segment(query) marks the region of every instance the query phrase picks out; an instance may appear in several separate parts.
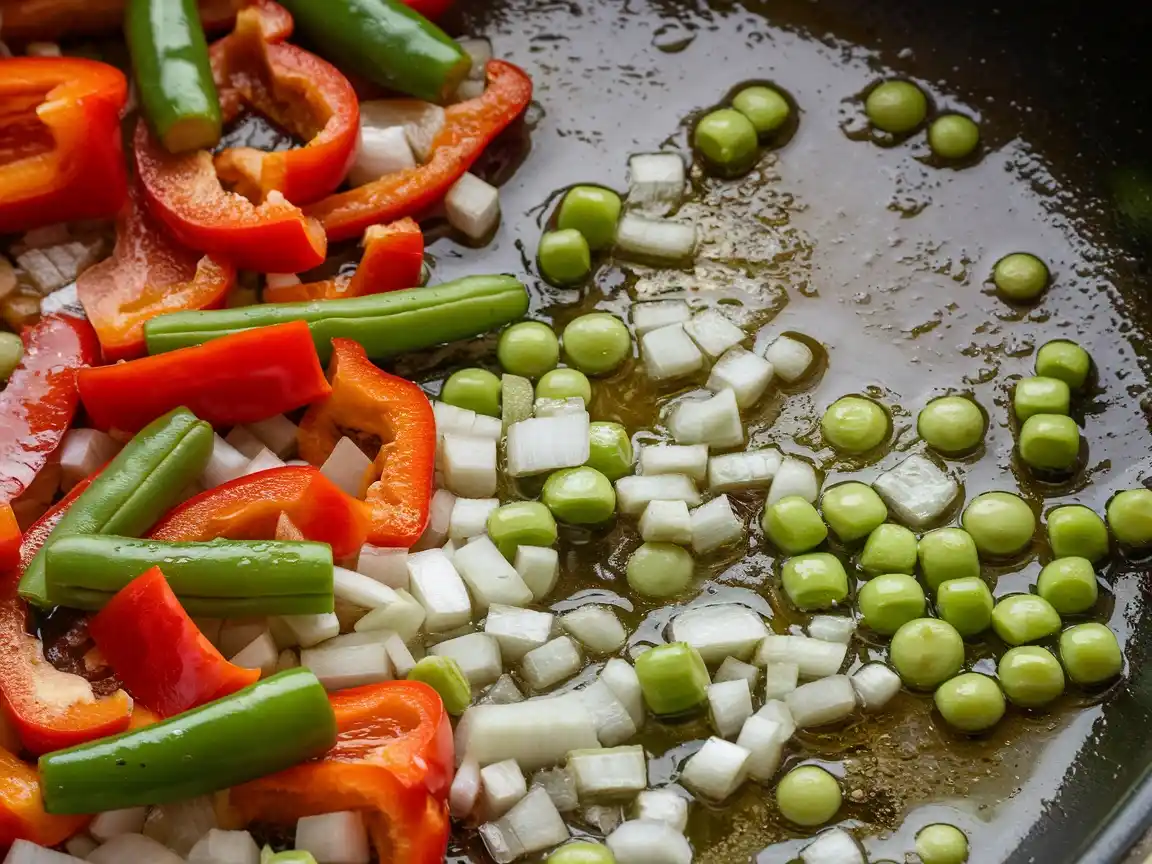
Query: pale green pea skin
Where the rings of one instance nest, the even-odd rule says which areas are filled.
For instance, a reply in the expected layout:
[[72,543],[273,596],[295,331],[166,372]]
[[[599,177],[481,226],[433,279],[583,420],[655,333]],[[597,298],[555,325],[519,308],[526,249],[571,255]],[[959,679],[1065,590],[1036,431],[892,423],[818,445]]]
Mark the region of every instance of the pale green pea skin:
[[790,558],[784,564],[782,570],[782,581],[784,589],[790,600],[801,610],[813,610],[829,608],[847,599],[849,590],[846,571],[840,561],[830,553],[809,553]]
[[1018,445],[1021,459],[1032,468],[1047,471],[1066,472],[1074,468],[1078,459],[1080,450],[1080,439],[1079,428],[1073,419],[1067,416],[1052,414],[1037,414],[1028,418],[1021,428]]
[[461,715],[471,703],[471,687],[459,664],[454,658],[439,656],[427,656],[418,661],[408,674],[407,679],[422,682],[432,687],[440,696],[447,711],[453,715]]
[[1064,381],[1073,390],[1080,390],[1085,384],[1091,369],[1091,357],[1081,346],[1069,340],[1055,340],[1047,343],[1040,348],[1037,354],[1035,368],[1037,376],[1052,378]]
[[999,291],[1010,300],[1021,302],[1034,300],[1042,294],[1048,285],[1050,276],[1047,266],[1037,257],[1028,253],[1012,253],[996,262],[992,273],[993,282]]
[[539,322],[527,322],[516,323],[503,331],[497,344],[497,357],[506,372],[531,379],[536,379],[557,366],[559,359],[559,341],[551,328]]
[[1091,509],[1082,505],[1064,505],[1054,509],[1048,514],[1046,527],[1048,540],[1054,556],[1058,558],[1069,557],[1082,557],[1095,564],[1107,557],[1110,550],[1108,531],[1104,521]]
[[678,594],[687,588],[694,575],[694,562],[690,553],[676,544],[661,542],[645,542],[631,554],[626,566],[626,578],[630,587],[639,594],[648,598],[666,598]]
[[756,128],[748,117],[736,110],[730,109],[719,109],[708,114],[699,120],[693,134],[693,141],[695,148],[712,169],[723,176],[734,176],[749,171],[757,159],[759,142]]
[[786,554],[795,555],[810,551],[820,545],[827,538],[828,530],[815,507],[805,499],[799,496],[787,496],[766,507],[762,519],[762,526],[768,539],[779,549]]
[[954,627],[962,637],[972,637],[984,632],[991,626],[994,601],[990,590],[985,582],[978,577],[968,577],[946,581],[939,585],[936,591],[936,609],[940,618]]
[[1061,621],[1059,614],[1048,601],[1039,596],[1028,594],[1014,594],[999,599],[993,609],[992,622],[994,631],[1005,643],[1015,646],[1035,642],[1055,634],[1060,629]]
[[1095,571],[1091,562],[1084,558],[1068,557],[1051,562],[1042,569],[1037,582],[1037,591],[1040,597],[1048,601],[1061,616],[1086,612],[1094,606],[1098,597],[1098,587]]
[[919,618],[902,625],[893,636],[889,650],[889,660],[905,684],[916,689],[931,690],[958,673],[964,663],[964,643],[959,633],[948,623],[937,619]]
[[851,454],[865,453],[877,447],[888,437],[890,426],[888,415],[881,406],[869,399],[856,396],[845,396],[832,403],[825,412],[821,421],[821,427],[824,438],[835,450]]
[[1002,718],[1006,708],[1005,698],[998,684],[990,677],[976,673],[964,673],[944,682],[934,693],[934,704],[947,723],[957,730],[972,734],[985,731],[995,725]]
[[591,270],[591,254],[589,245],[584,235],[575,229],[562,229],[557,231],[547,232],[542,236],[538,248],[537,259],[540,272],[548,283],[560,287],[577,285],[587,278]]
[[600,843],[588,841],[574,841],[566,844],[558,848],[547,857],[546,864],[615,864],[615,859],[608,847]]
[[0,330],[0,381],[7,381],[20,363],[24,354],[23,342],[16,334]]
[[1059,652],[1061,661],[1069,678],[1079,685],[1090,686],[1102,684],[1119,676],[1123,670],[1123,657],[1116,635],[1104,625],[1097,623],[1086,623],[1069,627],[1059,637]]
[[944,583],[952,579],[979,578],[980,566],[977,546],[968,532],[958,528],[942,528],[925,534],[918,543],[918,555],[922,574],[926,583],[931,590],[936,591]]
[[579,370],[564,368],[558,368],[545,373],[537,383],[535,392],[536,398],[555,399],[564,399],[572,397],[582,398],[586,406],[591,402],[591,385],[588,378]]
[[997,671],[1001,686],[1009,701],[1023,708],[1038,708],[1048,704],[1064,693],[1065,677],[1060,662],[1047,649],[1037,646],[1020,646],[1009,649],[1000,659]]
[[658,646],[642,653],[635,661],[635,669],[646,704],[653,713],[663,716],[677,715],[695,709],[706,701],[710,678],[704,662],[695,648],[684,642],[678,642]]
[[843,800],[839,782],[828,772],[817,766],[806,765],[792,769],[779,782],[775,795],[779,811],[789,821],[804,827],[815,827],[829,822],[839,810]]
[[592,252],[610,247],[615,239],[616,229],[622,209],[621,197],[612,190],[603,187],[583,185],[571,188],[565,195],[558,212],[557,227],[562,230],[572,229],[581,232]]
[[634,457],[632,445],[626,429],[621,424],[605,421],[597,421],[590,424],[590,455],[586,465],[597,470],[610,480],[614,481],[631,473]]
[[1144,489],[1131,489],[1120,492],[1111,499],[1106,508],[1107,522],[1117,540],[1125,546],[1138,549],[1152,545],[1152,490]]
[[928,128],[928,143],[933,152],[941,158],[953,160],[963,159],[971,155],[976,149],[979,143],[979,128],[976,123],[966,116],[955,114],[944,114],[933,121]]
[[964,528],[971,536],[981,557],[1001,558],[1013,556],[1022,552],[1029,546],[1036,529],[1036,520],[1033,511],[1024,500],[1015,494],[1002,492],[986,492],[974,498],[964,510],[961,521]]
[[1022,423],[1033,416],[1042,414],[1053,415],[1065,415],[1069,413],[1071,394],[1069,386],[1061,379],[1038,376],[1034,376],[1019,380],[1014,388],[1013,399],[1013,410],[1018,421]]
[[611,481],[599,471],[588,467],[577,467],[557,471],[550,475],[543,487],[542,500],[557,520],[571,524],[590,525],[603,523],[614,516],[616,509],[616,496]]
[[926,603],[925,595],[919,584],[911,575],[891,573],[879,575],[864,584],[858,594],[858,606],[865,624],[871,629],[882,635],[892,635],[904,624],[924,615]]
[[986,429],[986,419],[980,408],[970,399],[957,396],[946,396],[931,401],[920,411],[917,421],[917,433],[931,448],[946,456],[964,455],[973,451],[982,444]]
[[914,573],[917,559],[917,538],[911,530],[903,526],[892,523],[884,523],[873,530],[865,544],[859,560],[860,565],[866,575],[870,577],[885,573],[899,573],[910,574]]
[[270,846],[265,846],[262,850],[259,864],[317,864],[315,857],[309,852],[301,850],[289,850],[274,854]]
[[486,522],[487,534],[507,559],[512,560],[519,545],[550,547],[556,543],[558,532],[555,520],[548,507],[537,501],[521,501],[505,504],[491,511]]
[[788,101],[781,93],[770,87],[757,85],[745,88],[734,96],[732,102],[734,108],[748,118],[760,136],[766,136],[778,130],[789,118],[792,109]]
[[968,860],[969,846],[966,835],[956,827],[942,823],[927,826],[916,835],[915,844],[916,852],[922,864],[963,864]]
[[590,313],[576,318],[565,327],[563,333],[563,345],[566,358],[573,367],[588,375],[604,375],[614,371],[631,355],[632,343],[631,336],[625,324],[617,317],[607,313]]
[[479,368],[466,368],[453,373],[446,381],[441,392],[441,400],[447,404],[488,416],[499,417],[501,413],[501,393],[502,387],[500,378],[487,370]]
[[911,131],[924,122],[927,115],[928,105],[924,93],[915,85],[910,82],[901,80],[890,80],[877,85],[866,97],[865,110],[870,121],[879,129],[894,134],[903,134]]
[[825,520],[842,542],[850,543],[867,536],[888,518],[887,508],[880,496],[868,485],[857,482],[848,482],[826,489],[821,500],[821,508]]

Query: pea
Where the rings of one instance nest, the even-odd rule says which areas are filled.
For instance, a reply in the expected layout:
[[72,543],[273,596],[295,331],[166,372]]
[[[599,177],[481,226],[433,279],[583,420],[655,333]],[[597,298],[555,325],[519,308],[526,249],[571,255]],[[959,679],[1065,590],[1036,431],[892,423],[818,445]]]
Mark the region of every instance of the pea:
[[556,367],[559,359],[559,341],[550,327],[538,322],[520,322],[505,329],[498,340],[497,355],[506,372],[532,379],[538,378],[546,372]]
[[936,598],[936,609],[941,619],[953,626],[962,637],[973,637],[983,632],[991,626],[994,601],[990,590],[985,582],[977,576],[948,580],[938,586]]
[[607,313],[592,313],[575,318],[563,330],[563,345],[566,358],[577,369],[587,374],[598,375],[610,373],[619,367],[631,353],[632,345],[631,336],[625,324],[617,317]]
[[1065,505],[1053,509],[1047,516],[1047,534],[1050,547],[1057,558],[1070,557],[1080,557],[1096,563],[1108,556],[1110,547],[1107,528],[1103,520],[1089,508],[1081,505]]
[[892,523],[885,523],[873,530],[865,544],[859,562],[866,575],[873,576],[883,573],[899,573],[912,574],[915,570],[917,555],[917,540],[915,534],[908,528]]
[[597,421],[590,424],[590,455],[586,465],[597,470],[612,481],[631,473],[633,464],[633,449],[626,429],[620,423]]
[[574,524],[599,524],[611,519],[616,509],[616,496],[611,481],[599,471],[588,467],[576,467],[557,471],[550,475],[543,488],[542,501],[559,521]]
[[550,399],[564,399],[574,397],[582,398],[586,406],[591,402],[591,386],[587,377],[582,373],[574,369],[558,368],[545,373],[537,383],[535,392],[536,398]]
[[661,542],[642,543],[631,555],[626,566],[626,578],[630,587],[642,596],[650,598],[667,598],[683,592],[692,580],[694,572],[694,562],[690,553],[676,544]]
[[928,128],[928,143],[933,152],[942,159],[957,160],[966,158],[975,151],[979,143],[979,128],[976,123],[966,116],[955,114],[944,114],[933,121]]
[[1065,415],[1037,414],[1028,418],[1021,428],[1018,446],[1021,458],[1031,467],[1040,470],[1066,472],[1074,468],[1080,453],[1080,438],[1079,429],[1075,421]]
[[591,255],[589,245],[583,234],[575,229],[564,229],[545,233],[540,240],[537,255],[539,269],[546,281],[555,286],[568,286],[577,285],[587,278],[591,270]]
[[784,564],[782,570],[782,581],[785,592],[794,604],[801,610],[826,609],[847,599],[849,591],[847,575],[841,562],[833,555],[826,553],[810,553],[789,558]]
[[993,271],[993,282],[999,291],[1010,300],[1019,301],[1028,301],[1036,299],[1047,287],[1050,277],[1047,266],[1036,256],[1026,253],[1013,253],[999,260],[995,265]]
[[948,824],[935,824],[926,827],[916,834],[915,848],[922,864],[963,864],[968,860],[969,848],[967,837],[958,829]]
[[561,846],[550,854],[547,858],[545,864],[615,864],[615,858],[609,849],[601,843],[589,841],[574,841]]
[[1108,524],[1117,540],[1127,547],[1140,548],[1152,545],[1152,490],[1144,489],[1133,489],[1120,492],[1109,501],[1106,511]]
[[918,554],[922,575],[929,588],[935,592],[944,583],[952,579],[977,578],[980,574],[980,566],[976,544],[968,532],[957,528],[942,528],[925,534],[919,541]]
[[1052,702],[1064,692],[1065,682],[1064,673],[1059,661],[1047,649],[1037,646],[1022,646],[1009,649],[1000,659],[997,672],[1003,690],[1009,701],[1023,708],[1037,708]]
[[1120,675],[1123,668],[1123,658],[1116,636],[1104,625],[1097,623],[1085,623],[1070,627],[1061,634],[1059,641],[1060,658],[1069,677],[1078,684],[1088,686],[1102,684]]
[[1021,379],[1016,385],[1013,396],[1013,406],[1016,419],[1022,423],[1031,417],[1040,414],[1067,415],[1070,409],[1070,390],[1067,384],[1059,379],[1037,376]]
[[751,86],[743,89],[733,97],[732,103],[734,108],[749,119],[759,136],[766,136],[778,130],[789,118],[792,109],[785,97],[775,89],[764,86]]
[[917,431],[921,438],[936,451],[947,456],[963,455],[971,452],[981,445],[986,431],[986,420],[983,412],[971,399],[955,396],[946,396],[931,401],[920,411],[917,421]]
[[791,822],[806,827],[814,827],[828,822],[835,816],[842,803],[842,794],[839,783],[830,773],[819,767],[807,765],[792,769],[780,780],[775,793],[778,808],[781,814]]
[[1061,616],[1086,612],[1097,602],[1098,588],[1095,571],[1091,562],[1086,559],[1077,557],[1067,557],[1051,562],[1042,569],[1037,582],[1037,591],[1039,596],[1047,600]]
[[868,485],[857,482],[848,482],[831,487],[825,491],[821,500],[821,508],[825,519],[842,542],[850,543],[868,535],[886,521],[888,514],[887,508],[880,496]]
[[868,627],[883,635],[892,635],[904,624],[924,615],[926,602],[923,590],[913,576],[892,573],[879,575],[866,583],[859,591],[858,600],[860,613]]
[[816,508],[801,496],[787,496],[767,506],[762,517],[762,526],[768,539],[785,554],[794,555],[810,551],[823,543],[827,536],[828,531]]
[[985,731],[998,723],[1006,709],[1005,698],[998,684],[990,677],[976,673],[964,673],[944,682],[934,693],[934,704],[946,722],[955,729],[968,733],[977,733]]
[[509,561],[513,558],[519,545],[549,547],[556,543],[558,534],[555,521],[549,508],[540,502],[530,501],[507,503],[491,511],[486,524],[488,536]]
[[825,439],[837,450],[851,454],[864,453],[880,445],[888,435],[890,426],[888,415],[878,404],[869,399],[856,396],[845,396],[831,404],[821,419],[821,428]]
[[466,368],[453,373],[446,381],[441,392],[441,400],[448,404],[489,416],[499,417],[501,413],[501,379],[487,370],[479,368]]
[[0,334],[0,381],[7,381],[21,362],[24,350],[23,343],[18,335],[3,330]]
[[962,516],[963,527],[971,536],[981,557],[1006,557],[1018,554],[1029,546],[1036,528],[1036,521],[1033,512],[1026,502],[1017,495],[1003,492],[988,492],[978,496],[969,503]]
[[1040,348],[1037,354],[1035,366],[1036,375],[1061,380],[1074,390],[1079,390],[1084,386],[1091,368],[1091,357],[1079,344],[1066,340],[1055,340],[1047,343]]
[[681,714],[696,708],[706,701],[709,676],[705,663],[696,649],[684,641],[654,647],[640,655],[635,662],[635,672],[640,684],[645,703],[654,714],[665,716]]
[[992,615],[993,628],[998,636],[1007,644],[1015,646],[1038,641],[1059,632],[1061,622],[1059,614],[1048,601],[1039,596],[1028,594],[1016,594],[1001,598],[995,605]]
[[915,85],[910,82],[901,80],[890,80],[877,85],[868,95],[865,102],[865,111],[872,124],[884,131],[894,134],[903,134],[911,131],[925,121],[928,108],[927,100],[923,92]]
[[954,627],[944,621],[928,618],[920,618],[903,624],[893,636],[889,651],[890,662],[906,685],[919,689],[933,689],[959,672],[964,662],[964,645],[961,637]]
[[615,239],[616,229],[622,209],[621,197],[610,189],[596,186],[583,185],[571,188],[565,195],[559,209],[556,225],[562,230],[575,229],[583,235],[590,250],[597,251],[610,247]]
[[744,173],[751,169],[758,155],[758,137],[756,128],[748,117],[736,110],[730,109],[720,109],[706,115],[697,123],[693,138],[695,148],[710,167],[726,177]]

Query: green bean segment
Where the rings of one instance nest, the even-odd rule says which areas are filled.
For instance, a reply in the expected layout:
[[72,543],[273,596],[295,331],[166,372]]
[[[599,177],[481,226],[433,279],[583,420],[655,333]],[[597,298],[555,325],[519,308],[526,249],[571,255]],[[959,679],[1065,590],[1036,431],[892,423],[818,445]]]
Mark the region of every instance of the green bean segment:
[[846,571],[838,558],[828,553],[810,553],[787,559],[782,570],[782,580],[785,591],[794,604],[802,610],[813,610],[829,608],[847,599],[849,591]]
[[631,473],[634,459],[632,444],[625,427],[618,423],[605,421],[597,421],[590,424],[590,455],[586,465],[597,470],[612,481],[616,480]]
[[1037,353],[1035,368],[1037,376],[1052,378],[1061,380],[1073,390],[1083,389],[1091,369],[1091,357],[1082,347],[1073,342],[1065,340],[1054,340],[1043,345]]
[[816,508],[801,496],[788,496],[766,506],[762,519],[762,526],[768,539],[783,552],[790,555],[795,555],[810,551],[820,545],[827,538],[828,530]]

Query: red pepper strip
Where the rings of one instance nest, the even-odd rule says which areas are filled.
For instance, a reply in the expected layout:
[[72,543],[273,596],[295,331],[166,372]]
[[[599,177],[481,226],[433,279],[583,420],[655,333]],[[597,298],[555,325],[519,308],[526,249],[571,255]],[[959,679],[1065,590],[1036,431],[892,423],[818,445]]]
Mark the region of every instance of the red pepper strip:
[[85,320],[63,315],[49,315],[23,332],[24,356],[0,397],[0,502],[12,502],[31,484],[67,431],[74,417],[79,402],[76,381],[76,369],[98,361],[98,343],[92,327]]
[[19,58],[0,59],[0,234],[19,232],[58,222],[112,216],[123,206],[127,191],[119,118],[128,96],[125,75],[110,65],[80,58]]
[[145,352],[143,326],[148,319],[170,312],[222,307],[235,278],[235,271],[230,263],[186,249],[175,240],[164,226],[148,213],[142,189],[134,182],[128,203],[118,218],[116,245],[112,256],[85,271],[76,281],[78,297],[100,340],[105,360],[110,362],[142,356]]
[[0,572],[6,572],[19,565],[22,539],[20,528],[15,512],[10,504],[6,503],[0,505]]
[[364,233],[365,251],[358,267],[351,276],[341,275],[317,282],[265,287],[263,295],[264,302],[273,303],[295,302],[352,297],[393,291],[418,286],[423,264],[424,241],[419,226],[412,218],[406,218],[394,223],[370,226]]
[[366,537],[367,517],[363,504],[350,497],[313,467],[287,466],[241,477],[193,497],[167,514],[151,532],[151,538],[169,541],[207,541],[218,538],[239,539],[273,539],[281,512],[286,513],[308,540],[329,543],[337,560],[357,554]]
[[98,471],[80,481],[59,501],[50,508],[24,532],[21,545],[19,562],[21,570],[25,569],[43,546],[49,536],[72,503],[91,483],[100,471]]
[[435,20],[443,16],[453,6],[453,0],[401,0],[405,5],[427,18]]
[[268,272],[299,272],[319,265],[326,258],[327,242],[322,227],[277,193],[270,193],[259,206],[238,194],[225,191],[217,177],[211,153],[202,150],[178,155],[169,154],[152,136],[142,118],[137,125],[134,142],[138,173],[145,187],[152,212],[187,246],[230,259],[237,268]]
[[290,44],[268,44],[262,31],[260,11],[244,8],[237,17],[236,29],[229,37],[213,46],[213,69],[226,124],[246,105],[307,142],[304,147],[267,153],[250,147],[227,148],[214,159],[217,173],[235,191],[253,200],[264,200],[274,189],[295,204],[309,203],[328,195],[342,182],[355,154],[359,128],[359,103],[350,82],[334,67],[316,55]]
[[0,849],[6,848],[16,841],[22,839],[48,847],[61,843],[82,829],[90,820],[91,816],[65,816],[48,814],[44,809],[37,770],[9,752],[0,748]]
[[368,487],[366,497],[370,515],[368,539],[374,545],[409,547],[419,538],[427,524],[432,493],[436,441],[435,420],[430,401],[417,384],[384,372],[370,362],[361,344],[347,339],[332,339],[333,355],[329,369],[333,389],[331,397],[310,407],[299,425],[298,440],[301,458],[315,464],[323,464],[343,435],[351,434],[369,455],[375,454],[375,471],[379,478]]
[[115,429],[133,433],[174,408],[185,406],[202,419],[217,425],[232,426],[263,420],[321,399],[331,393],[306,322],[296,321],[239,332],[195,346],[118,364],[84,369],[77,377],[80,396],[94,426],[101,429]]
[[[9,0],[0,3],[3,13],[3,30],[5,38],[15,42],[34,40],[57,40],[62,37],[83,34],[98,34],[118,31],[123,27],[125,0]],[[198,6],[202,23],[206,30],[217,30],[230,25],[242,0],[200,0]]]
[[426,164],[385,176],[373,182],[351,190],[332,195],[305,208],[307,215],[320,221],[332,241],[348,239],[359,235],[370,225],[418,215],[442,199],[449,189],[472,165],[491,141],[525,110],[532,98],[532,81],[524,71],[506,61],[492,60],[487,65],[488,86],[482,96],[445,108],[445,124],[433,143],[431,159]]
[[162,717],[169,717],[240,690],[259,679],[261,670],[241,668],[227,661],[200,631],[180,604],[159,567],[152,567],[118,592],[89,622],[89,632],[107,661],[133,697]]

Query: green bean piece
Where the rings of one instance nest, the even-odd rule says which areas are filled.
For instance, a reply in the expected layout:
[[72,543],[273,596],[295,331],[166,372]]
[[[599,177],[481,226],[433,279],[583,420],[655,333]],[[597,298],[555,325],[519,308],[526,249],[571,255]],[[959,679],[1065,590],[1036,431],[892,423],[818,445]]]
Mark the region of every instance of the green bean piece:
[[1067,472],[1074,468],[1078,459],[1081,445],[1079,428],[1072,418],[1061,415],[1037,414],[1028,418],[1021,428],[1018,446],[1021,458],[1032,468],[1046,471]]
[[555,520],[549,508],[538,501],[510,502],[491,511],[486,522],[487,534],[509,561],[515,557],[517,547],[521,545],[550,547],[556,543],[558,534]]
[[804,498],[799,496],[787,496],[767,506],[762,517],[762,526],[768,539],[785,554],[794,555],[812,551],[827,539],[828,530],[816,508]]
[[1044,414],[1049,415],[1065,415],[1070,412],[1070,387],[1060,379],[1036,376],[1022,379],[1016,385],[1013,395],[1013,409],[1017,420],[1022,423],[1034,415]]
[[821,509],[825,520],[843,543],[850,543],[867,536],[888,518],[887,506],[871,486],[857,482],[847,482],[826,489],[821,499]]
[[408,680],[420,681],[429,685],[439,694],[447,711],[453,715],[461,715],[471,703],[471,689],[468,680],[456,659],[444,656],[426,656],[417,662],[407,675]]
[[651,711],[659,716],[674,716],[696,709],[706,701],[709,676],[703,660],[695,648],[683,641],[657,646],[642,653],[635,661],[635,669],[645,701]]
[[893,635],[903,624],[924,616],[926,605],[925,595],[919,584],[911,575],[893,573],[879,575],[864,584],[859,591],[858,602],[861,615],[866,625],[881,635]]
[[560,846],[545,859],[545,864],[616,864],[614,856],[607,846],[597,842],[587,841],[573,841]]
[[7,381],[21,362],[24,350],[22,341],[18,335],[5,331],[0,333],[0,381]]
[[1095,571],[1091,562],[1084,558],[1068,557],[1051,562],[1042,569],[1037,582],[1037,591],[1039,596],[1047,600],[1061,616],[1078,614],[1089,611],[1096,603],[1098,596],[1098,587]]
[[890,430],[890,421],[884,409],[872,400],[856,396],[845,396],[831,404],[822,417],[821,427],[825,440],[836,450],[850,454],[861,454],[876,448],[888,437]]
[[1040,348],[1037,354],[1035,368],[1037,376],[1052,378],[1064,381],[1072,390],[1079,390],[1084,387],[1091,369],[1091,357],[1082,347],[1071,341],[1065,340],[1055,340],[1047,343]]
[[828,553],[810,553],[789,558],[784,564],[782,570],[782,581],[784,589],[791,601],[801,610],[816,610],[829,608],[847,599],[849,591],[847,575],[839,559]]
[[532,417],[535,397],[531,381],[524,377],[505,373],[501,377],[501,411],[502,427],[505,432],[513,424]]
[[923,577],[929,588],[934,592],[944,583],[952,579],[975,578],[980,576],[980,565],[977,547],[972,537],[967,531],[956,528],[942,528],[925,534],[920,540],[918,546],[918,556]]
[[590,455],[586,465],[599,471],[610,480],[614,481],[632,472],[634,457],[632,445],[626,429],[621,424],[604,421],[597,421],[590,424]]
[[994,601],[990,590],[985,582],[977,576],[948,580],[938,586],[936,596],[936,608],[940,618],[952,626],[964,637],[972,637],[984,632],[991,626]]

